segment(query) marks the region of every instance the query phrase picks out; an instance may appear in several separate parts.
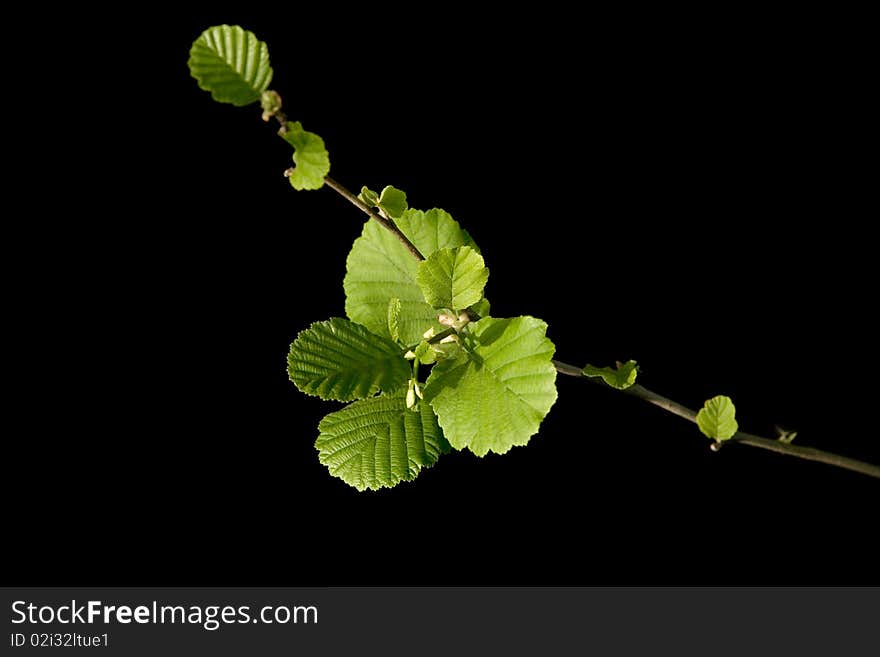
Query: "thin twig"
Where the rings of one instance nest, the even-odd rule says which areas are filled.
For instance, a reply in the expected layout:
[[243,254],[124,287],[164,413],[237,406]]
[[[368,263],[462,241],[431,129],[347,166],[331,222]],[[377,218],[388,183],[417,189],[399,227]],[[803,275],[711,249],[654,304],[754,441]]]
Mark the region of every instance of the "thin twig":
[[[396,236],[412,255],[419,261],[426,260],[418,249],[397,226],[391,218],[383,216],[364,203],[346,188],[327,175],[324,180],[327,185],[343,197]],[[285,112],[281,110],[281,96],[274,91],[279,107],[270,113],[263,113],[264,120],[275,119],[279,125],[278,135],[283,136],[288,130],[288,118]]]
[[[804,459],[815,461],[857,472],[880,479],[880,467],[843,456],[817,449],[795,445],[739,431],[728,442],[734,442]],[[624,393],[643,400],[696,424],[696,411],[637,384],[623,390]],[[598,382],[592,377],[586,377],[580,368],[554,359],[554,364],[559,373],[593,382]]]
[[361,201],[360,199],[339,183],[327,175],[324,180],[327,185],[343,197],[396,236],[397,238],[417,260],[421,261],[426,259],[417,248],[397,226],[392,219],[384,217]]

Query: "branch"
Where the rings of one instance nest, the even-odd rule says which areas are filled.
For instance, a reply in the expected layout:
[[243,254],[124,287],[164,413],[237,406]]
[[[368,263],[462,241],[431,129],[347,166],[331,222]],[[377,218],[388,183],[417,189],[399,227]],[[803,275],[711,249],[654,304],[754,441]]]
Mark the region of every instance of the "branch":
[[[413,256],[420,261],[426,260],[418,249],[396,225],[391,217],[384,217],[372,208],[368,206],[346,188],[327,175],[324,180],[325,184],[331,188],[371,218],[395,235]],[[288,130],[287,124],[288,120],[286,113],[281,110],[281,96],[276,92],[273,92],[278,106],[272,111],[264,111],[262,120],[267,121],[273,118],[279,123],[278,135],[283,136]]]
[[[880,479],[880,467],[843,456],[813,448],[799,446],[738,431],[729,441],[751,446],[807,460],[815,461],[857,472],[872,477]],[[425,260],[424,256],[397,226],[392,219],[383,216],[368,206],[341,184],[327,175],[324,183],[367,215],[395,235],[413,256],[420,261]],[[697,412],[637,384],[623,390],[624,393],[643,400],[696,424],[696,413]],[[554,361],[554,365],[559,373],[583,379],[595,383],[600,383],[593,378],[584,376],[581,368],[559,361]],[[287,116],[279,109],[264,118],[275,118],[281,126],[279,133],[283,135],[287,128]],[[441,339],[444,334],[438,334],[432,342]]]
[[396,236],[400,241],[415,258],[420,261],[425,260],[425,258],[417,248],[396,225],[392,219],[384,217],[368,206],[343,186],[328,176],[324,180],[327,185],[366,214],[369,218],[373,219]]
[[[795,445],[739,431],[728,441],[752,446],[782,454],[819,462],[857,472],[880,479],[880,467],[854,459],[817,449]],[[696,412],[691,409],[658,394],[640,385],[636,384],[621,391],[627,394],[643,400],[696,424]],[[599,383],[597,379],[584,376],[580,368],[554,359],[554,364],[559,373]]]

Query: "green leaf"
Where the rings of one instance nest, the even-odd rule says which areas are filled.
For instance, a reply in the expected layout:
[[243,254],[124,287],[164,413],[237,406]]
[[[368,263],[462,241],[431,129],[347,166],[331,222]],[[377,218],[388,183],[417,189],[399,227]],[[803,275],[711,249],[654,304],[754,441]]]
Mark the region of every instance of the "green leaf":
[[329,155],[325,147],[323,139],[316,134],[303,130],[301,122],[288,122],[286,132],[281,136],[294,147],[293,160],[296,166],[292,170],[288,170],[288,174],[291,185],[298,190],[311,190],[318,189],[323,186],[325,177],[330,171]]
[[782,428],[778,426],[775,426],[778,435],[777,439],[781,442],[786,444],[790,444],[794,441],[797,436],[798,431],[789,431]]
[[363,203],[372,208],[378,206],[379,198],[378,194],[372,190],[365,186],[363,186],[361,191],[358,197]]
[[697,414],[696,419],[697,424],[702,433],[708,437],[720,441],[729,439],[737,433],[738,424],[735,418],[735,407],[731,399],[727,396],[719,395],[707,401]]
[[191,74],[198,82],[200,88],[211,93],[214,100],[239,106],[257,102],[271,81],[273,72],[270,66],[267,46],[252,33],[238,26],[221,25],[206,29],[192,45],[188,63]]
[[397,342],[399,339],[399,326],[401,307],[400,298],[394,297],[389,300],[388,309],[388,326],[390,337]]
[[320,434],[315,445],[319,452],[319,459],[332,473],[360,491],[393,486],[400,482],[413,480],[422,468],[434,464],[440,454],[448,452],[450,448],[441,431],[431,407],[423,402],[416,410],[407,410],[405,398],[407,387],[403,388],[392,395],[384,395],[356,402],[323,418],[319,425]]
[[364,327],[341,318],[333,318],[327,321],[317,322],[300,333],[291,346],[288,358],[288,373],[292,382],[303,392],[326,399],[349,401],[370,396],[380,390],[387,391],[396,389],[409,379],[411,371],[398,346],[384,338],[373,334]]
[[430,348],[433,353],[433,357],[435,361],[439,361],[456,357],[461,352],[461,347],[459,342],[449,342],[447,343],[431,343]]
[[408,208],[405,192],[390,186],[386,186],[382,191],[377,204],[387,215],[393,219],[399,218]]
[[631,386],[635,383],[637,375],[637,364],[635,360],[630,360],[624,364],[618,363],[618,368],[604,367],[600,368],[589,364],[584,367],[582,371],[585,376],[592,377],[601,377],[607,385],[617,389],[625,389]]
[[450,308],[456,311],[464,309],[480,300],[489,275],[489,270],[485,267],[483,257],[469,247],[464,246],[451,249],[447,248],[436,251],[419,264],[417,280],[427,302],[436,308]]
[[463,349],[453,358],[439,362],[434,366],[424,388],[424,399],[432,405],[447,439],[454,448],[461,449],[467,447],[479,457],[488,452],[505,453],[514,445],[524,445],[538,430],[540,424],[557,398],[555,383],[556,370],[552,362],[555,346],[546,336],[547,323],[532,317],[524,316],[510,319],[484,318],[469,326],[468,350]]
[[421,364],[433,364],[436,360],[436,353],[430,344],[426,340],[422,340],[418,345],[414,351],[415,358],[418,359]]
[[408,208],[405,192],[388,185],[382,190],[381,195],[365,186],[363,186],[358,198],[364,203],[370,207],[379,207],[385,214],[393,219],[399,218]]
[[[363,234],[355,241],[347,260],[347,271],[344,281],[346,296],[346,312],[349,318],[376,333],[391,338],[387,323],[387,309],[390,298],[397,297],[402,302],[399,322],[400,340],[410,346],[418,343],[427,329],[432,327],[438,332],[445,328],[437,322],[438,312],[426,302],[417,281],[418,262],[394,235],[373,220],[364,224]],[[466,246],[476,247],[452,217],[443,210],[435,209],[425,212],[408,208],[396,222],[398,228],[412,241],[422,254],[428,257],[439,249]]]
[[471,305],[470,309],[477,314],[481,318],[490,316],[490,304],[488,300],[484,297],[476,303]]

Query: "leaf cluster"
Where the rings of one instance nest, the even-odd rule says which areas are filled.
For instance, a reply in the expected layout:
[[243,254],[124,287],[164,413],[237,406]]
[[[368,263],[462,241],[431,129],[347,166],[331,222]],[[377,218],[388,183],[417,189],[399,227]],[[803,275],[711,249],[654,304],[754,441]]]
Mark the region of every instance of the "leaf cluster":
[[[496,318],[484,293],[490,273],[473,238],[444,209],[410,209],[405,192],[388,185],[378,193],[364,186],[357,198],[380,222],[368,221],[348,254],[344,282],[346,318],[335,317],[304,329],[292,343],[287,360],[288,377],[303,393],[351,404],[321,419],[315,447],[330,472],[359,490],[387,487],[411,480],[450,449],[469,450],[478,456],[505,452],[530,440],[556,400],[554,345],[546,335],[547,323],[530,316]],[[321,189],[330,171],[330,158],[323,139],[296,121],[288,121],[279,94],[268,88],[273,76],[267,45],[242,27],[223,25],[207,29],[191,46],[189,68],[201,87],[217,101],[240,106],[260,102],[264,120],[278,119],[280,136],[293,148],[293,167],[285,172],[295,190]],[[695,418],[702,433],[718,442],[730,439],[738,432],[732,400],[720,395],[708,401]],[[609,386],[621,390],[634,386],[639,369],[633,360],[610,367],[585,366],[579,374],[600,379]],[[404,235],[415,249],[405,247],[398,235]]]
[[388,186],[381,196],[362,193],[362,199],[396,217],[396,225],[426,258],[418,262],[394,235],[375,222],[367,222],[349,253],[344,281],[346,317],[316,323],[299,334],[288,355],[288,372],[296,387],[311,395],[354,403],[325,417],[319,425],[318,456],[334,474],[360,490],[390,486],[412,479],[449,449],[467,449],[480,456],[527,443],[556,399],[553,344],[546,336],[546,323],[533,317],[495,318],[488,315],[489,305],[483,293],[490,273],[474,241],[447,212],[437,209],[422,211],[406,207],[404,194],[387,194]]

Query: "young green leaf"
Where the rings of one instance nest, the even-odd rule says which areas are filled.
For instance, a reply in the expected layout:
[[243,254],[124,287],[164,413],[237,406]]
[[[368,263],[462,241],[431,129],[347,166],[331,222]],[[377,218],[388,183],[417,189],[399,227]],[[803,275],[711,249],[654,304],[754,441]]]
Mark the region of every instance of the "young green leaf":
[[478,318],[486,317],[490,316],[490,304],[488,300],[484,297],[474,304],[471,304],[470,309],[480,317]]
[[363,186],[361,191],[358,195],[358,199],[362,201],[367,206],[372,208],[378,206],[379,198],[378,194],[372,190],[365,186]]
[[[350,319],[365,326],[377,334],[390,337],[387,322],[387,309],[390,298],[397,297],[402,302],[399,322],[400,340],[409,345],[418,343],[427,329],[433,327],[438,332],[445,328],[437,322],[437,311],[426,302],[417,281],[418,262],[396,237],[373,220],[364,224],[363,233],[354,243],[347,260],[347,271],[344,281],[346,296],[346,313]],[[476,250],[475,244],[467,238],[457,222],[446,212],[436,209],[426,212],[408,209],[396,221],[397,226],[427,258],[438,249],[469,245]]]
[[624,364],[618,363],[618,368],[604,367],[600,368],[589,364],[584,367],[582,371],[585,376],[592,377],[601,377],[607,385],[617,389],[625,389],[631,386],[635,383],[637,375],[637,364],[635,360],[630,360]]
[[483,257],[469,247],[464,246],[450,249],[446,248],[436,251],[418,265],[417,280],[427,303],[436,308],[450,308],[456,311],[464,309],[480,300],[489,275],[489,270],[485,267]]
[[789,431],[782,428],[778,426],[774,426],[777,433],[777,439],[781,442],[786,444],[790,444],[794,441],[797,436],[798,431]]
[[399,218],[408,208],[405,192],[390,186],[386,186],[382,191],[377,204],[387,215],[393,219]]
[[435,351],[427,341],[423,339],[417,346],[414,351],[414,357],[422,364],[433,364],[437,360]]
[[356,402],[323,418],[319,425],[320,434],[315,445],[319,452],[319,459],[332,473],[360,491],[393,486],[400,482],[414,480],[421,468],[434,464],[440,455],[450,450],[431,408],[427,403],[421,403],[416,411],[407,410],[405,397],[407,390],[405,386],[393,394],[379,396]]
[[280,96],[276,91],[271,90],[267,90],[262,92],[260,99],[261,109],[263,110],[261,118],[265,121],[268,121],[279,113],[282,107],[282,100]]
[[469,326],[470,352],[462,349],[455,357],[436,363],[426,383],[424,397],[433,407],[446,437],[452,446],[458,449],[468,448],[479,457],[488,452],[505,453],[514,445],[524,445],[538,430],[540,424],[557,398],[555,383],[556,370],[552,362],[555,346],[546,336],[547,323],[532,317],[525,316],[509,319],[484,318]]
[[291,380],[302,392],[328,399],[347,401],[368,397],[380,390],[387,391],[396,389],[407,381],[412,371],[397,345],[383,337],[375,335],[362,326],[341,318],[333,318],[327,321],[314,323],[310,328],[301,332],[291,346],[288,358],[288,373]]
[[708,437],[720,441],[727,440],[734,436],[738,429],[738,424],[735,418],[735,407],[731,399],[727,396],[719,395],[707,401],[697,414],[696,419],[697,424],[702,433]]
[[378,207],[389,217],[396,219],[400,217],[408,208],[405,192],[388,185],[382,190],[381,195],[365,186],[363,186],[358,198],[365,204],[370,207]]
[[399,339],[399,328],[401,308],[400,298],[394,297],[389,300],[388,309],[388,326],[390,337],[397,342]]
[[330,171],[329,155],[325,147],[323,139],[316,134],[304,130],[299,121],[287,123],[287,131],[283,134],[283,138],[294,147],[293,161],[296,165],[288,174],[291,185],[298,190],[311,190],[318,189],[323,186],[325,177]]
[[211,93],[214,100],[239,106],[257,102],[271,81],[273,72],[270,66],[267,46],[252,33],[238,26],[221,25],[206,29],[192,45],[188,63],[191,74],[198,82],[200,88]]

